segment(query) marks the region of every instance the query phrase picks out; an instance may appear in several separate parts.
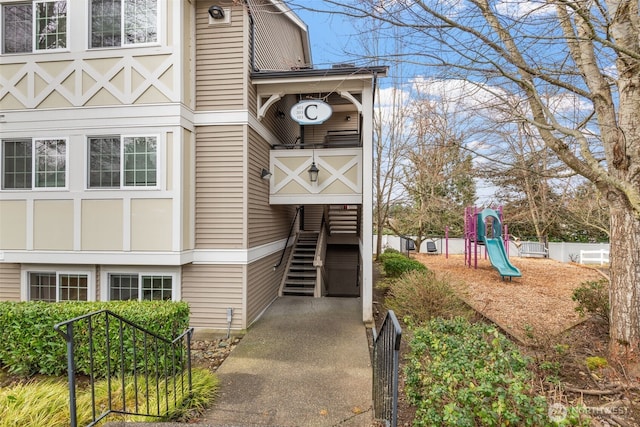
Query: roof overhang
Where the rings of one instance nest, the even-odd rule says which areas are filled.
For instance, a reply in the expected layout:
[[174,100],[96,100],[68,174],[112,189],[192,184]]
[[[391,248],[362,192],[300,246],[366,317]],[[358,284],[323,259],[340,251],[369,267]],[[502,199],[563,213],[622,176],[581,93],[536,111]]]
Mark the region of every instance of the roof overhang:
[[251,73],[252,83],[258,86],[280,85],[284,84],[297,87],[291,87],[287,92],[299,92],[300,88],[305,87],[312,91],[334,90],[336,86],[336,82],[343,82],[342,85],[346,89],[354,83],[361,85],[363,81],[368,81],[373,80],[378,77],[385,77],[388,70],[388,66],[373,66],[371,67],[342,67],[327,69],[301,69],[286,71],[256,71]]
[[362,104],[352,94],[374,91],[377,77],[385,77],[389,67],[383,66],[374,67],[340,67],[328,69],[302,69],[286,71],[256,71],[251,74],[252,82],[257,88],[258,119],[263,118],[269,108],[287,94],[314,94],[335,92],[352,103],[358,111],[362,113]]

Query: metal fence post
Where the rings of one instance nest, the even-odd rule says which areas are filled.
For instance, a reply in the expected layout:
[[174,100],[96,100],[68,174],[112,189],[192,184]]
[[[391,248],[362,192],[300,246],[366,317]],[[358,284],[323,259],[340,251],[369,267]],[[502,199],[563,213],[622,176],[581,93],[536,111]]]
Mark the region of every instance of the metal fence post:
[[75,369],[74,352],[73,323],[68,323],[66,326],[66,334],[65,338],[67,342],[67,359],[68,381],[69,394],[70,416],[70,427],[77,427],[76,398]]

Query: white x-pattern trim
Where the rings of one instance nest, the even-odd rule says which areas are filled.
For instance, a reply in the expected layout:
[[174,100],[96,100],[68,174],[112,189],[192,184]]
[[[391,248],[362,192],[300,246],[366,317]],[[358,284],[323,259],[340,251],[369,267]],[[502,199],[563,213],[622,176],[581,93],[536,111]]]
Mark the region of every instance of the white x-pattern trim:
[[[10,93],[26,108],[36,108],[51,95],[56,92],[63,97],[73,106],[83,106],[103,88],[123,104],[132,104],[150,88],[154,87],[172,102],[177,102],[179,95],[174,87],[170,87],[159,79],[178,62],[175,54],[168,50],[155,55],[156,58],[164,56],[163,60],[151,70],[149,61],[145,62],[143,58],[149,58],[149,53],[137,55],[120,51],[121,56],[117,58],[105,58],[97,57],[84,59],[78,58],[70,60],[46,61],[46,64],[55,64],[49,67],[34,60],[27,60],[7,79],[0,74],[0,100]],[[91,65],[92,61],[117,59],[109,69],[101,70]],[[121,72],[123,73],[123,87],[119,88],[112,80]],[[70,91],[63,83],[72,75],[74,80]],[[87,76],[94,81],[90,87],[84,88]],[[67,66],[59,70],[60,64],[68,62]],[[23,85],[22,81],[26,82],[26,88],[22,90]],[[171,84],[175,87],[175,75]]]
[[[353,194],[362,194],[362,151],[358,149],[318,149],[313,154],[310,150],[272,151],[272,170],[279,168],[287,176],[278,182],[273,183],[271,194],[276,195],[284,188],[294,181],[310,194],[320,194],[338,180],[351,190]],[[318,183],[312,184],[309,180],[307,172],[314,160],[320,170],[321,178]],[[304,161],[293,170],[280,159],[285,158],[304,157]],[[353,157],[338,168],[333,167],[330,157],[337,157],[351,156]],[[357,167],[356,176],[356,183],[346,177],[347,171],[351,170],[354,166]]]

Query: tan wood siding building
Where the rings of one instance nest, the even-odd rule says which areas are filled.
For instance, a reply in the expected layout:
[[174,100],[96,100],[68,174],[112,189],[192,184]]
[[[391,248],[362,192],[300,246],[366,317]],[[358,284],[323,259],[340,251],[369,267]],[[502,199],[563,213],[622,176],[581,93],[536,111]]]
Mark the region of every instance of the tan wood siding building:
[[244,291],[245,267],[241,265],[200,265],[190,264],[183,267],[182,272],[182,281],[189,285],[183,286],[182,299],[188,302],[191,310],[191,323],[192,327],[220,330],[227,329],[226,317],[228,308],[233,308],[233,314],[231,327],[236,330],[245,328]]
[[[313,70],[306,24],[280,0],[216,0],[226,13],[222,20],[209,15],[210,0],[149,0],[157,6],[142,11],[155,32],[146,42],[87,47],[94,18],[86,0],[66,0],[69,38],[64,49],[0,54],[2,127],[0,134],[0,300],[39,300],[31,291],[54,283],[56,291],[50,302],[62,301],[61,283],[73,275],[86,289],[85,300],[146,299],[141,283],[150,280],[167,287],[153,297],[189,302],[193,327],[226,331],[227,310],[233,309],[231,329],[247,329],[278,295],[301,225],[319,232],[328,205],[354,202],[365,216],[358,226],[370,228],[370,203],[361,188],[371,189],[370,172],[373,82],[380,69]],[[14,147],[27,146],[22,164],[36,165],[37,147],[43,142],[56,144],[62,179],[60,185],[38,186],[34,171],[18,171],[34,180],[23,187],[10,185],[13,171],[3,165]],[[321,97],[334,107],[333,113],[326,123],[300,126],[289,113],[297,102]],[[360,145],[323,151],[328,133],[346,131],[358,135]],[[363,286],[363,319],[371,317],[370,289]],[[307,170],[314,160],[323,169],[318,183],[311,182]],[[354,237],[364,252],[369,251],[370,239]],[[129,283],[131,294],[118,292],[123,281]],[[260,176],[263,168],[275,175],[265,180]],[[36,3],[19,2],[26,9]],[[295,216],[306,205],[305,216]],[[370,259],[369,253],[360,253],[361,259]]]
[[0,300],[13,301],[21,301],[20,288],[20,275],[21,269],[19,264],[0,263]]
[[242,126],[214,126],[205,128],[199,128],[196,140],[196,248],[236,249],[244,248],[244,220],[245,216],[244,201],[244,153],[243,144],[244,130]]
[[230,6],[230,24],[210,25],[209,16],[207,10],[211,3],[198,1],[196,11],[196,47],[195,51],[196,77],[196,109],[201,110],[238,110],[246,108],[247,66],[248,62],[247,51],[249,29],[246,24],[248,20],[243,5]]
[[248,265],[247,272],[247,288],[246,292],[247,296],[247,325],[251,324],[259,317],[269,304],[273,302],[278,295],[278,290],[280,283],[284,266],[280,266],[278,269],[274,268],[280,257],[280,253],[274,253]]

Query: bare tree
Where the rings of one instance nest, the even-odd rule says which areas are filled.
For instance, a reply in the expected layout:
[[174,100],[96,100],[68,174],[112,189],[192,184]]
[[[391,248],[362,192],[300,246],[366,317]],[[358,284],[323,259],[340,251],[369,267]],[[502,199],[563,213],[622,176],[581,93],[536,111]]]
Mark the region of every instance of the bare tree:
[[[399,169],[399,164],[409,137],[404,91],[396,85],[386,90],[386,104],[378,106],[374,114],[374,202],[375,230],[377,234],[376,250],[377,258],[382,252],[382,245],[384,230],[389,218],[389,209],[397,195],[394,191],[397,185]],[[379,100],[378,103],[384,103],[384,100]]]
[[[435,73],[438,68],[442,76],[474,82],[478,87],[492,92],[505,108],[527,112],[520,119],[535,126],[542,140],[567,166],[593,183],[606,200],[610,211],[611,271],[610,356],[617,361],[640,362],[640,24],[638,0],[555,0],[494,2],[487,0],[450,1],[402,0],[322,0],[327,8],[356,18],[374,17],[385,27],[390,26],[402,29],[403,49],[397,56],[413,61],[420,60]],[[554,112],[549,99],[574,102],[580,114],[565,116]]]
[[470,155],[464,152],[461,146],[465,137],[456,121],[457,117],[454,111],[449,111],[450,104],[437,102],[420,96],[413,103],[412,124],[414,139],[411,144],[407,146],[401,167],[403,171],[401,182],[406,197],[403,203],[394,205],[393,219],[389,221],[389,225],[397,234],[410,236],[415,243],[418,252],[422,243],[430,236],[442,236],[446,226],[451,227],[453,234],[462,235],[464,206],[473,204],[476,198],[472,160]]
[[567,240],[572,236],[574,241],[587,241],[591,242],[606,241],[610,241],[610,226],[609,221],[610,215],[607,204],[602,195],[591,182],[583,182],[572,189],[569,197],[565,199],[564,220],[563,224],[567,229],[564,234],[567,235]]
[[[379,84],[376,88],[376,103],[374,113],[374,150],[373,169],[374,187],[373,191],[374,205],[374,226],[377,237],[376,242],[376,259],[382,252],[382,244],[390,208],[398,194],[399,164],[406,146],[411,137],[411,118],[408,114],[408,102],[411,98],[406,86],[402,80],[402,62],[396,62],[390,66],[390,77],[392,84],[381,90]],[[383,44],[379,39],[376,23],[372,18],[356,25],[361,52],[372,58],[378,58],[384,55],[381,49]]]
[[555,235],[557,231],[558,219],[563,216],[564,203],[571,182],[567,177],[566,167],[538,136],[529,123],[520,122],[514,132],[513,126],[509,126],[505,129],[494,129],[494,136],[502,141],[500,150],[503,162],[495,162],[488,167],[488,179],[497,187],[496,196],[504,206],[505,215],[509,220],[509,229],[512,234],[529,239],[534,237],[541,242],[547,242],[550,234]]

